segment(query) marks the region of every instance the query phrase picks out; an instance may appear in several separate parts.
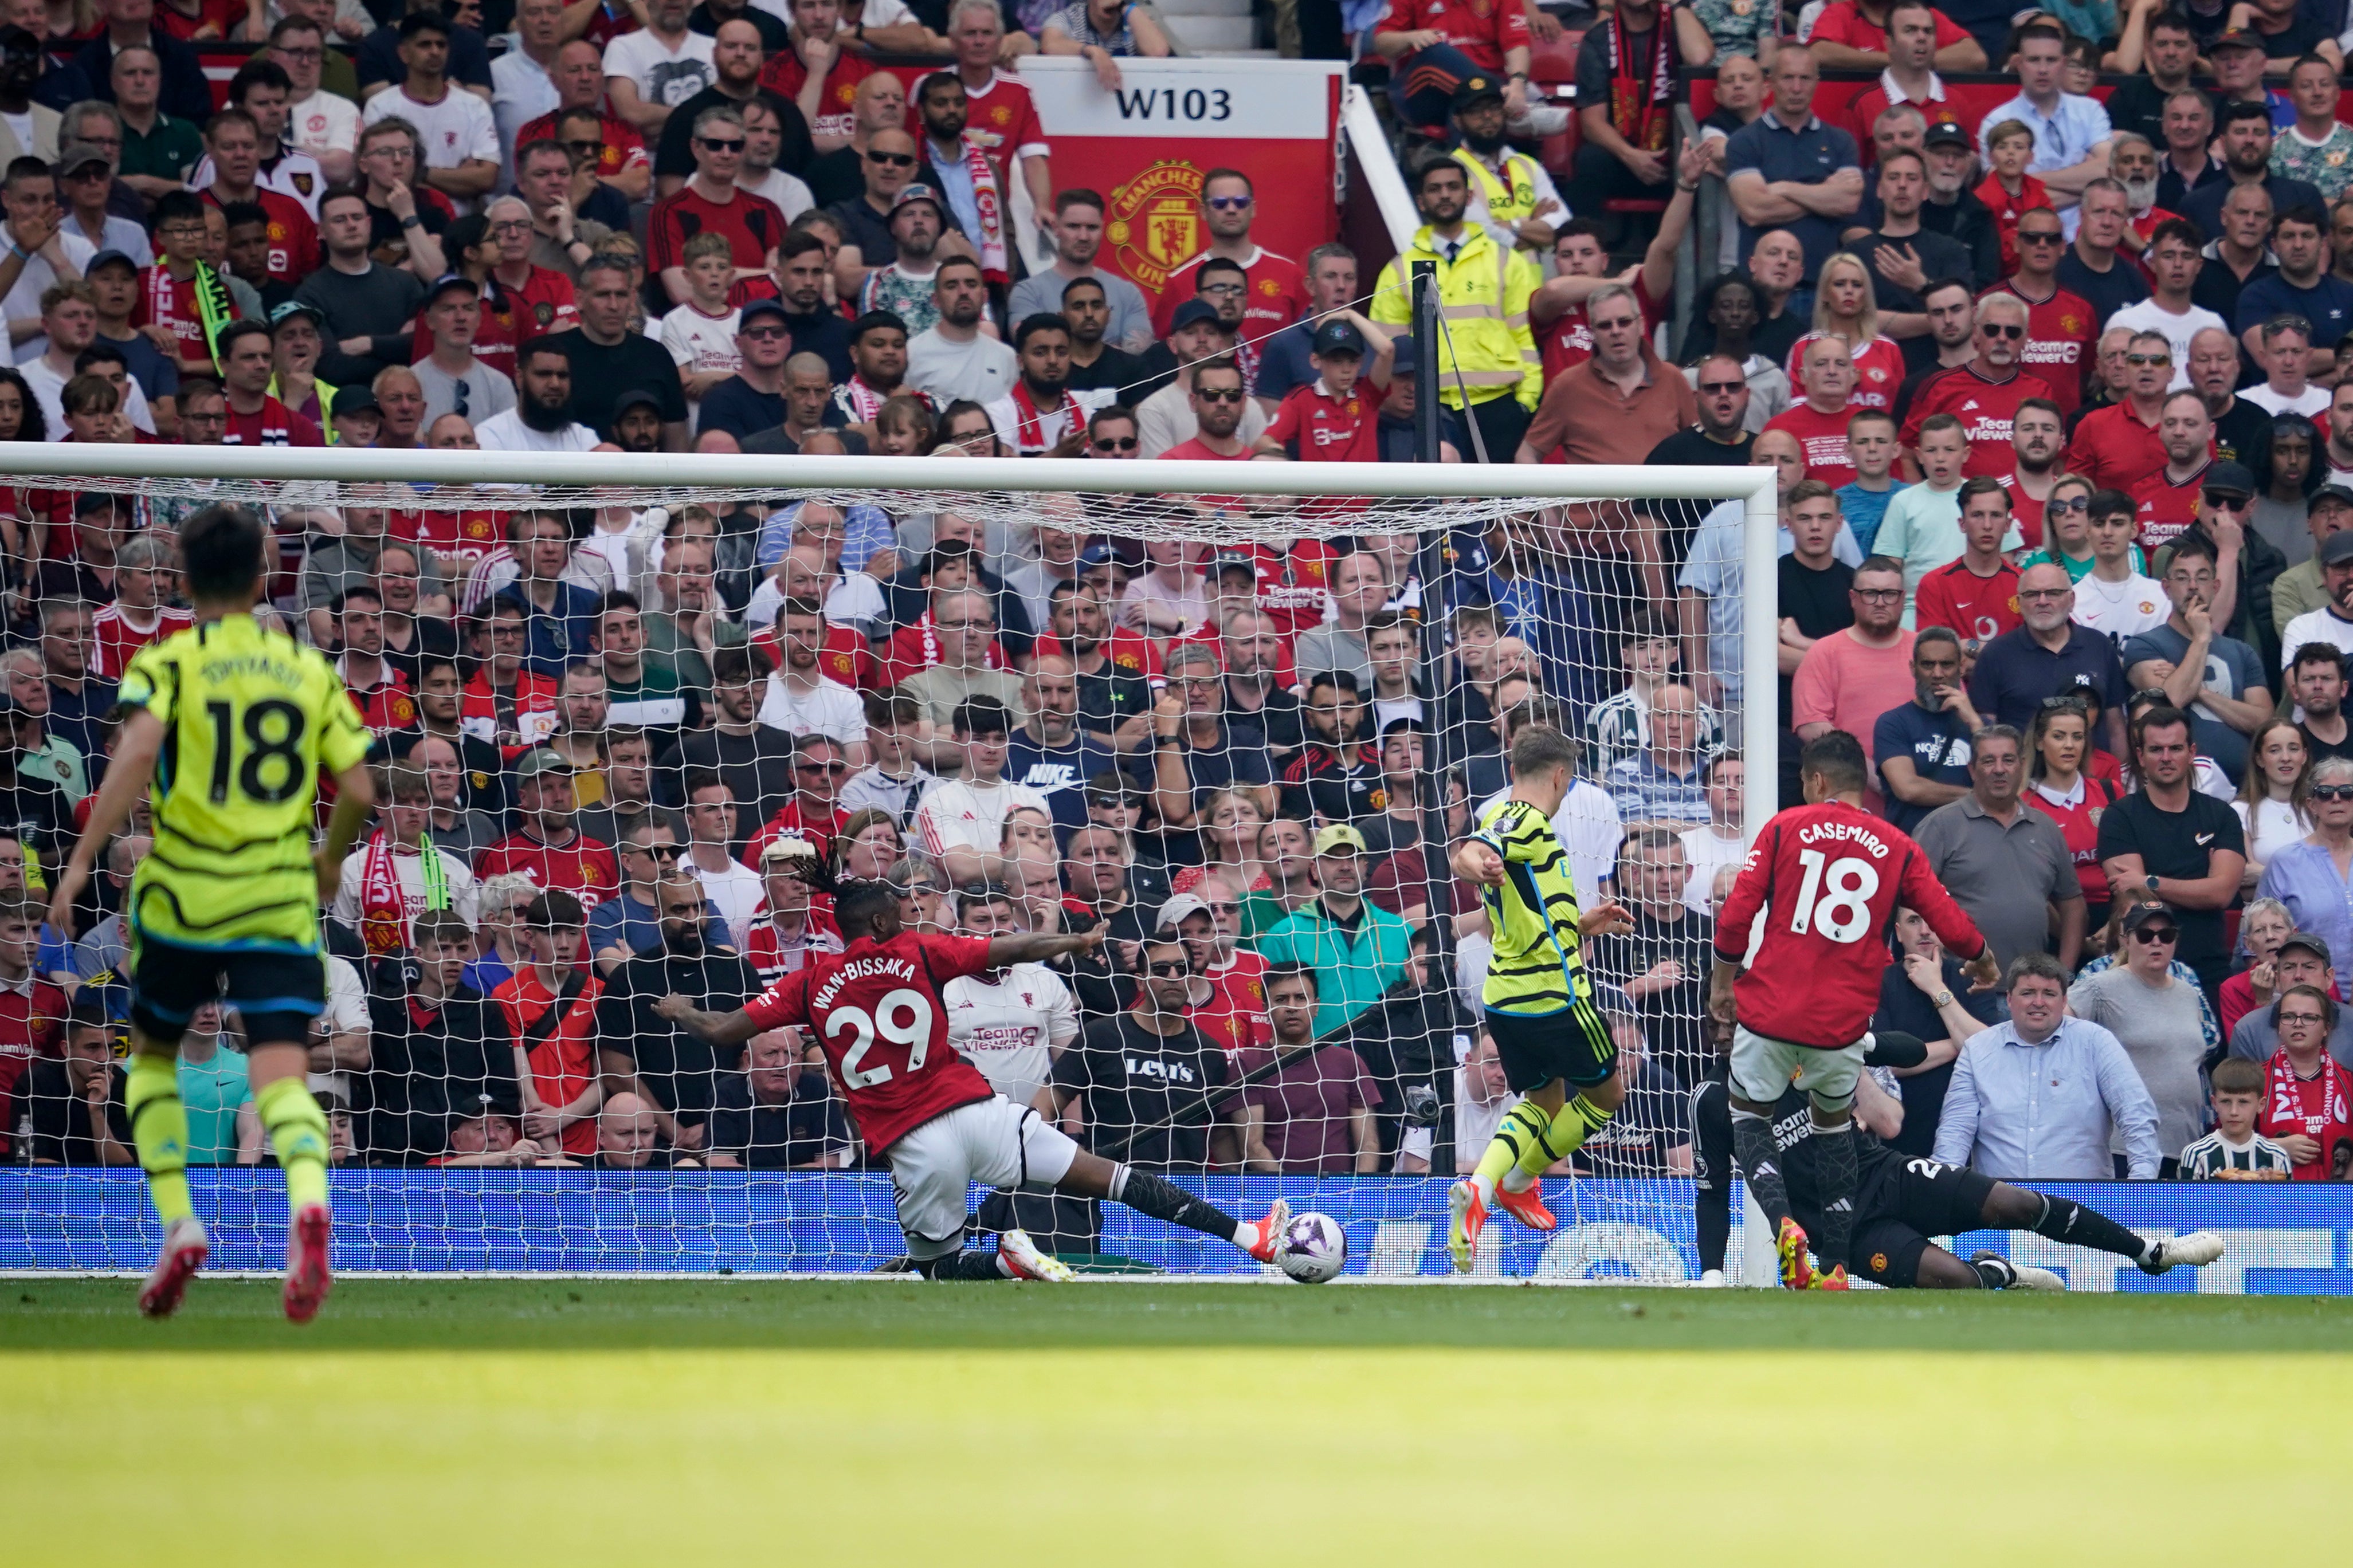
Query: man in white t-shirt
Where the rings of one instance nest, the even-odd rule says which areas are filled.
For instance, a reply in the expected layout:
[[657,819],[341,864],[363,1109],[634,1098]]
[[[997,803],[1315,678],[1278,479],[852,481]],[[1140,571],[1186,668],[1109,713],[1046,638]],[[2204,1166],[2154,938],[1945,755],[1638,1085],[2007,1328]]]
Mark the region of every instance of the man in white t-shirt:
[[1698,913],[1712,913],[1711,897],[1717,870],[1726,865],[1737,867],[1745,860],[1746,849],[1742,832],[1745,805],[1745,759],[1736,752],[1720,752],[1712,755],[1703,768],[1710,816],[1708,824],[1688,829],[1681,835],[1690,872],[1682,901]]
[[[45,171],[9,177],[0,190],[0,201],[5,201],[7,221],[0,224],[0,278],[11,265],[17,265],[17,275],[0,300],[0,310],[11,323],[34,322],[40,317],[42,294],[61,279],[79,279],[96,252],[94,245],[64,226],[64,213],[57,200],[55,178]],[[13,351],[7,357],[19,363],[38,357],[47,348],[47,335],[37,331],[19,339],[12,329]]]
[[2172,346],[2173,370],[2169,391],[2188,387],[2191,341],[2199,331],[2211,328],[2227,330],[2230,325],[2213,311],[2192,303],[2190,292],[2203,263],[2195,228],[2178,219],[2160,223],[2142,258],[2154,287],[2148,297],[2109,315],[2107,328],[2123,327],[2163,335]]
[[2332,388],[2311,385],[2307,378],[2310,333],[2296,318],[2284,317],[2258,324],[2257,333],[2267,377],[2262,385],[2242,389],[2238,395],[2276,416],[2284,413],[2299,414],[2318,421],[2332,401]]
[[415,11],[400,22],[399,56],[407,69],[404,80],[370,98],[362,113],[364,126],[396,117],[406,121],[417,131],[422,160],[421,180],[448,197],[460,212],[470,212],[498,181],[501,156],[496,125],[490,104],[448,79],[449,26],[437,11]]
[[2284,668],[2300,647],[2311,642],[2327,643],[2353,655],[2353,531],[2341,531],[2322,542],[2316,553],[2328,601],[2318,608],[2293,617],[2284,629],[2281,642]]
[[[2171,612],[2161,584],[2135,570],[2134,542],[2137,527],[2137,515],[2129,505],[2091,517],[2088,526],[2094,558],[2092,569],[2073,587],[2073,620],[2109,637],[2120,651],[2126,639],[2166,623]],[[2063,585],[2056,580],[2039,585],[2042,589]]]
[[[995,1090],[1017,1105],[1030,1105],[1050,1079],[1053,1060],[1079,1035],[1079,1022],[1069,987],[1054,971],[1039,963],[1022,963],[950,981],[939,990],[946,1013],[949,1042],[978,1068]],[[980,938],[1019,933],[1026,926],[1011,895],[999,887],[961,897],[956,934]]]
[[604,48],[607,90],[613,113],[635,125],[651,142],[666,122],[672,109],[712,86],[716,79],[714,37],[690,30],[691,0],[654,0],[646,14],[647,26],[613,38]]
[[[573,417],[570,360],[558,349],[543,348],[518,355],[516,405],[480,422],[475,430],[477,443],[482,450],[516,451],[587,451],[598,445],[596,434]],[[616,403],[617,415],[624,405]]]
[[[75,374],[74,359],[92,343],[98,329],[97,306],[87,282],[77,280],[54,287],[45,297],[46,308],[40,313],[43,352],[17,365],[43,411],[48,440],[62,441],[69,436],[62,402],[63,388]],[[152,436],[155,433],[151,411],[137,382],[125,378],[123,410],[135,429]]]
[[862,767],[867,760],[864,702],[855,690],[823,676],[819,661],[828,628],[818,605],[806,599],[785,601],[776,620],[783,658],[782,667],[770,675],[757,717],[760,723],[798,736],[818,732],[840,743],[852,768]]
[[285,143],[316,159],[329,185],[347,184],[354,177],[356,141],[361,125],[360,107],[340,94],[324,91],[321,82],[326,40],[318,23],[309,17],[287,16],[271,27],[269,57],[286,70],[292,88],[283,135]]
[[1016,353],[998,339],[987,335],[980,329],[987,291],[978,262],[961,257],[941,261],[933,279],[934,300],[940,314],[935,324],[910,339],[907,353],[906,384],[935,399],[942,405],[963,398],[985,405],[1008,394],[1019,374]]
[[1006,704],[992,698],[976,697],[955,709],[951,730],[965,763],[962,776],[934,784],[924,795],[914,816],[915,840],[923,851],[944,867],[953,886],[987,879],[997,859],[1005,818],[1015,808],[1029,807],[1051,815],[1046,797],[1029,785],[1007,783],[1001,776],[1007,760],[1012,715]]
[[737,808],[729,786],[716,772],[693,768],[683,776],[689,838],[684,868],[700,881],[711,903],[718,909],[729,930],[732,943],[740,952],[746,948],[755,918],[765,905],[766,889],[761,876],[732,858],[728,848],[735,839],[738,824]]

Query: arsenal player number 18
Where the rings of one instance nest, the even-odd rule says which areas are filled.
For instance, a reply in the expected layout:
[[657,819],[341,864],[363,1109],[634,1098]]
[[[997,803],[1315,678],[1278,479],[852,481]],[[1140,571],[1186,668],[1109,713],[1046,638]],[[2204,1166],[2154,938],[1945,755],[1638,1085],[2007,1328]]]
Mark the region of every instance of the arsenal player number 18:
[[[1807,805],[1778,813],[1757,837],[1718,921],[1709,1008],[1717,1020],[1736,1025],[1729,1078],[1735,1151],[1752,1192],[1775,1229],[1784,1286],[1842,1289],[1858,1156],[1848,1127],[1889,949],[1886,938],[1899,905],[1917,911],[1949,950],[1966,956],[1978,990],[1996,983],[1996,959],[1977,928],[1935,876],[1925,855],[1906,835],[1862,808],[1868,763],[1857,739],[1832,730],[1806,743],[1799,766]],[[1793,1083],[1810,1099],[1812,1151],[1821,1193],[1820,1276],[1806,1257],[1808,1238],[1792,1215],[1770,1120],[1774,1105]],[[1739,969],[1743,940],[1762,911],[1764,935],[1749,967]]]

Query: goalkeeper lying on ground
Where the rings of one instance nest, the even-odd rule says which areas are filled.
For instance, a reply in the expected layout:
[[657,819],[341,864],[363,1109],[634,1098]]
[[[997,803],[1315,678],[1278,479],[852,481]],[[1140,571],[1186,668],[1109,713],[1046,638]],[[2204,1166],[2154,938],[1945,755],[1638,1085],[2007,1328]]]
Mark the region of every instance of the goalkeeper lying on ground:
[[[2060,1276],[2042,1268],[2015,1264],[1992,1251],[1978,1251],[1967,1263],[1927,1239],[1978,1229],[2022,1230],[2130,1259],[2147,1274],[2161,1275],[2176,1266],[2206,1266],[2223,1256],[2222,1238],[2203,1230],[2149,1243],[2089,1206],[1998,1181],[1968,1169],[1902,1154],[1879,1141],[1872,1128],[1894,1134],[1904,1110],[1866,1071],[1858,1080],[1856,1147],[1859,1159],[1849,1263],[1855,1276],[1892,1289],[2064,1290]],[[1704,1282],[1721,1283],[1731,1228],[1732,1123],[1726,1087],[1720,1070],[1694,1094],[1695,1218]],[[1792,1087],[1774,1107],[1770,1122],[1792,1208],[1810,1236],[1820,1217],[1808,1097]],[[1863,1060],[1866,1067],[1915,1067],[1926,1059],[1926,1047],[1915,1037],[1887,1032],[1875,1035]]]

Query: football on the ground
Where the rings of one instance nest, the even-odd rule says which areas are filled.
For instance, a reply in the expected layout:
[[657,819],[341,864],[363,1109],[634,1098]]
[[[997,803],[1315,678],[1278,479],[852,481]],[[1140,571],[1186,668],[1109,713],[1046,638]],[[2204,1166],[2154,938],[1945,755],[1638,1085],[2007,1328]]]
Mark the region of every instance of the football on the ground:
[[1289,1278],[1301,1283],[1316,1284],[1329,1281],[1342,1273],[1346,1258],[1346,1240],[1341,1226],[1325,1215],[1311,1212],[1294,1215],[1284,1228],[1275,1252],[1275,1262]]

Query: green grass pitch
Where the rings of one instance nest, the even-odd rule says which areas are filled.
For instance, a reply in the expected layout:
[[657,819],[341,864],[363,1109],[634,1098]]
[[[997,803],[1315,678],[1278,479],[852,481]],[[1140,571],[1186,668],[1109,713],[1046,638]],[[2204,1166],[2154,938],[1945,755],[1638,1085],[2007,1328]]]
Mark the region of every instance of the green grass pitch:
[[2337,1415],[2353,1404],[2353,1300],[2304,1299],[1865,1294],[1841,1299],[1736,1291],[1090,1284],[1062,1287],[754,1281],[343,1281],[318,1324],[289,1328],[270,1281],[202,1280],[176,1321],[139,1321],[128,1280],[0,1279],[0,1504],[11,1564],[1026,1564],[1824,1563],[2211,1563],[2252,1550],[2263,1521],[2339,1513],[2353,1446]]

